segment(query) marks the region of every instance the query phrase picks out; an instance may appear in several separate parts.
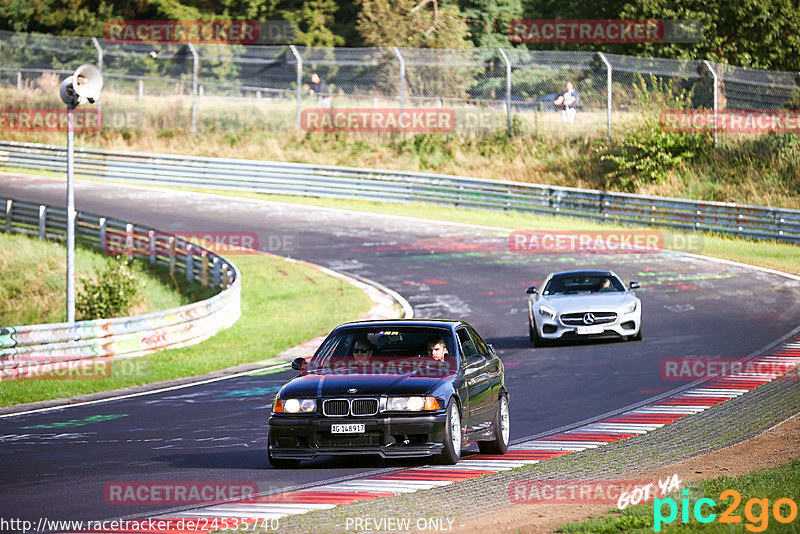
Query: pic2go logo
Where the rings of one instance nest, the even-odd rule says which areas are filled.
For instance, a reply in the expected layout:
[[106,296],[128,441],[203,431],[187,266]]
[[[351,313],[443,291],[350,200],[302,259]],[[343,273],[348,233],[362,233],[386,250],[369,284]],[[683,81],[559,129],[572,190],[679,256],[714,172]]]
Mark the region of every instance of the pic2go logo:
[[[768,498],[751,498],[745,503],[744,514],[747,521],[745,528],[751,532],[762,532],[767,529],[769,522],[770,510],[774,519],[780,523],[787,524],[795,520],[798,513],[797,505],[793,500],[786,498],[777,499],[770,508]],[[717,518],[717,514],[712,512],[704,513],[704,505],[713,510],[718,504],[713,499],[707,498],[698,499],[692,507],[688,500],[689,490],[684,488],[680,506],[681,522],[685,524],[689,522],[690,509],[696,521],[704,524],[711,523]],[[653,526],[654,532],[661,532],[662,525],[671,523],[677,519],[678,505],[673,498],[656,499],[653,504]],[[719,496],[720,501],[725,501],[730,497],[732,501],[726,510],[719,515],[719,523],[741,524],[742,520],[741,516],[734,514],[742,500],[740,493],[732,489],[728,489],[721,492]],[[669,511],[664,517],[664,510],[665,504]],[[754,509],[758,508],[758,516]]]

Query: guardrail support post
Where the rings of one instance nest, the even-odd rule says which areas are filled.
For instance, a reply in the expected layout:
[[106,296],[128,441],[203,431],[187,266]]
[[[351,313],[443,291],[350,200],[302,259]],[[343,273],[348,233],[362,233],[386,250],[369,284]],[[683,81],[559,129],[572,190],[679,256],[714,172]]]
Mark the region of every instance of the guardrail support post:
[[144,91],[143,84],[143,79],[139,77],[138,84],[138,99],[139,101],[143,100],[143,95]]
[[39,236],[43,241],[46,237],[46,220],[47,206],[43,205],[39,205]]
[[714,145],[717,146],[718,142],[717,134],[718,132],[718,76],[714,68],[708,60],[703,60],[703,63],[712,75],[713,81],[713,106],[714,128]]
[[8,198],[6,202],[5,217],[5,222],[6,232],[9,233],[11,232],[12,224],[12,220],[13,200]]
[[199,68],[199,57],[192,43],[188,43],[188,47],[192,54],[193,58],[192,90],[192,100],[191,123],[191,132],[192,134],[196,133],[197,100]]
[[599,57],[606,67],[607,73],[606,85],[607,93],[607,137],[608,141],[611,141],[612,133],[612,67],[610,63],[602,52],[598,52]]
[[400,71],[399,92],[400,104],[401,110],[404,110],[405,98],[405,61],[398,48],[399,47],[394,46],[393,50],[400,63]]
[[221,261],[219,257],[214,257],[213,260],[212,278],[214,287],[219,287],[221,280],[221,271],[220,269],[221,265]]
[[134,251],[135,245],[134,247],[133,224],[127,222],[126,227],[126,239],[125,248],[126,248],[129,260],[133,260]]
[[149,261],[151,264],[156,262],[156,238],[155,231],[151,230],[148,232],[149,242]]
[[186,252],[186,259],[185,263],[186,267],[186,280],[190,283],[194,281],[194,259],[192,250],[193,246],[187,243]]
[[107,252],[109,249],[106,245],[106,229],[107,221],[105,217],[99,217],[99,244],[100,248]]
[[204,249],[201,253],[201,281],[203,286],[206,287],[208,286],[208,258],[207,253]]
[[176,267],[176,240],[175,236],[169,236],[168,242],[169,256],[169,269],[170,275],[174,275]]
[[303,62],[302,58],[294,45],[290,45],[290,49],[295,58],[297,63],[296,76],[296,129],[300,131],[301,125],[302,99],[302,80]]
[[511,137],[511,93],[512,87],[511,76],[512,72],[511,63],[502,47],[499,51],[506,65],[506,100],[507,122],[507,135]]
[[227,289],[228,286],[230,281],[229,273],[229,269],[227,264],[223,264],[221,269],[222,273],[222,289]]

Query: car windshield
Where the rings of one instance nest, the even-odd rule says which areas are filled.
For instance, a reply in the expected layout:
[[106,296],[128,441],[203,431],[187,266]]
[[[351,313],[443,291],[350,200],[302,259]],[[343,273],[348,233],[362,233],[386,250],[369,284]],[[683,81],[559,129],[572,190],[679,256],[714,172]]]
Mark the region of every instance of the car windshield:
[[571,274],[569,275],[558,275],[553,277],[544,288],[543,295],[568,295],[591,294],[601,292],[624,292],[625,288],[621,281],[615,276],[600,274]]
[[[306,366],[305,372],[309,374],[400,374],[415,373],[425,376],[445,376],[453,373],[457,367],[451,332],[447,329],[427,327],[354,327],[342,329],[327,338]],[[428,350],[443,344],[445,351],[437,350]],[[443,354],[443,359],[435,359],[431,353]]]

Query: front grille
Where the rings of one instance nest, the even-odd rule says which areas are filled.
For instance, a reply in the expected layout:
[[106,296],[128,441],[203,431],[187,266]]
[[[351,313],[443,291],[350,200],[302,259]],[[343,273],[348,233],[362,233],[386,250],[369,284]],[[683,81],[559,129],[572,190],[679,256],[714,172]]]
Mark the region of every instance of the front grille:
[[317,436],[318,447],[353,447],[382,446],[382,433],[378,432],[372,432],[361,434],[354,434],[336,435],[326,432],[320,432]]
[[356,399],[328,399],[323,401],[323,415],[331,417],[338,417],[350,415],[355,416],[369,416],[377,414],[379,406],[378,399],[370,398],[358,398]]
[[377,414],[378,410],[378,399],[354,399],[351,403],[351,411],[353,416],[369,416]]
[[332,400],[325,400],[323,403],[323,414],[326,416],[345,416],[349,414],[349,401],[346,399],[334,399]]
[[[563,324],[571,326],[585,326],[588,324],[584,321],[584,317],[587,312],[582,312],[580,313],[574,313],[562,314],[560,318]],[[613,323],[617,318],[617,313],[613,312],[591,312],[594,316],[594,322],[589,323],[595,325]]]

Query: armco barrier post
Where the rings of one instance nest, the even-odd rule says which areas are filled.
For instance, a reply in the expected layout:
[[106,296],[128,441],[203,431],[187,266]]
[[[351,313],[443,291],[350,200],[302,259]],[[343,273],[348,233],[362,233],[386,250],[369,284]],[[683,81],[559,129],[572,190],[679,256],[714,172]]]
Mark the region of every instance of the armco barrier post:
[[47,206],[43,205],[39,205],[39,238],[43,240],[46,238],[46,226]]

